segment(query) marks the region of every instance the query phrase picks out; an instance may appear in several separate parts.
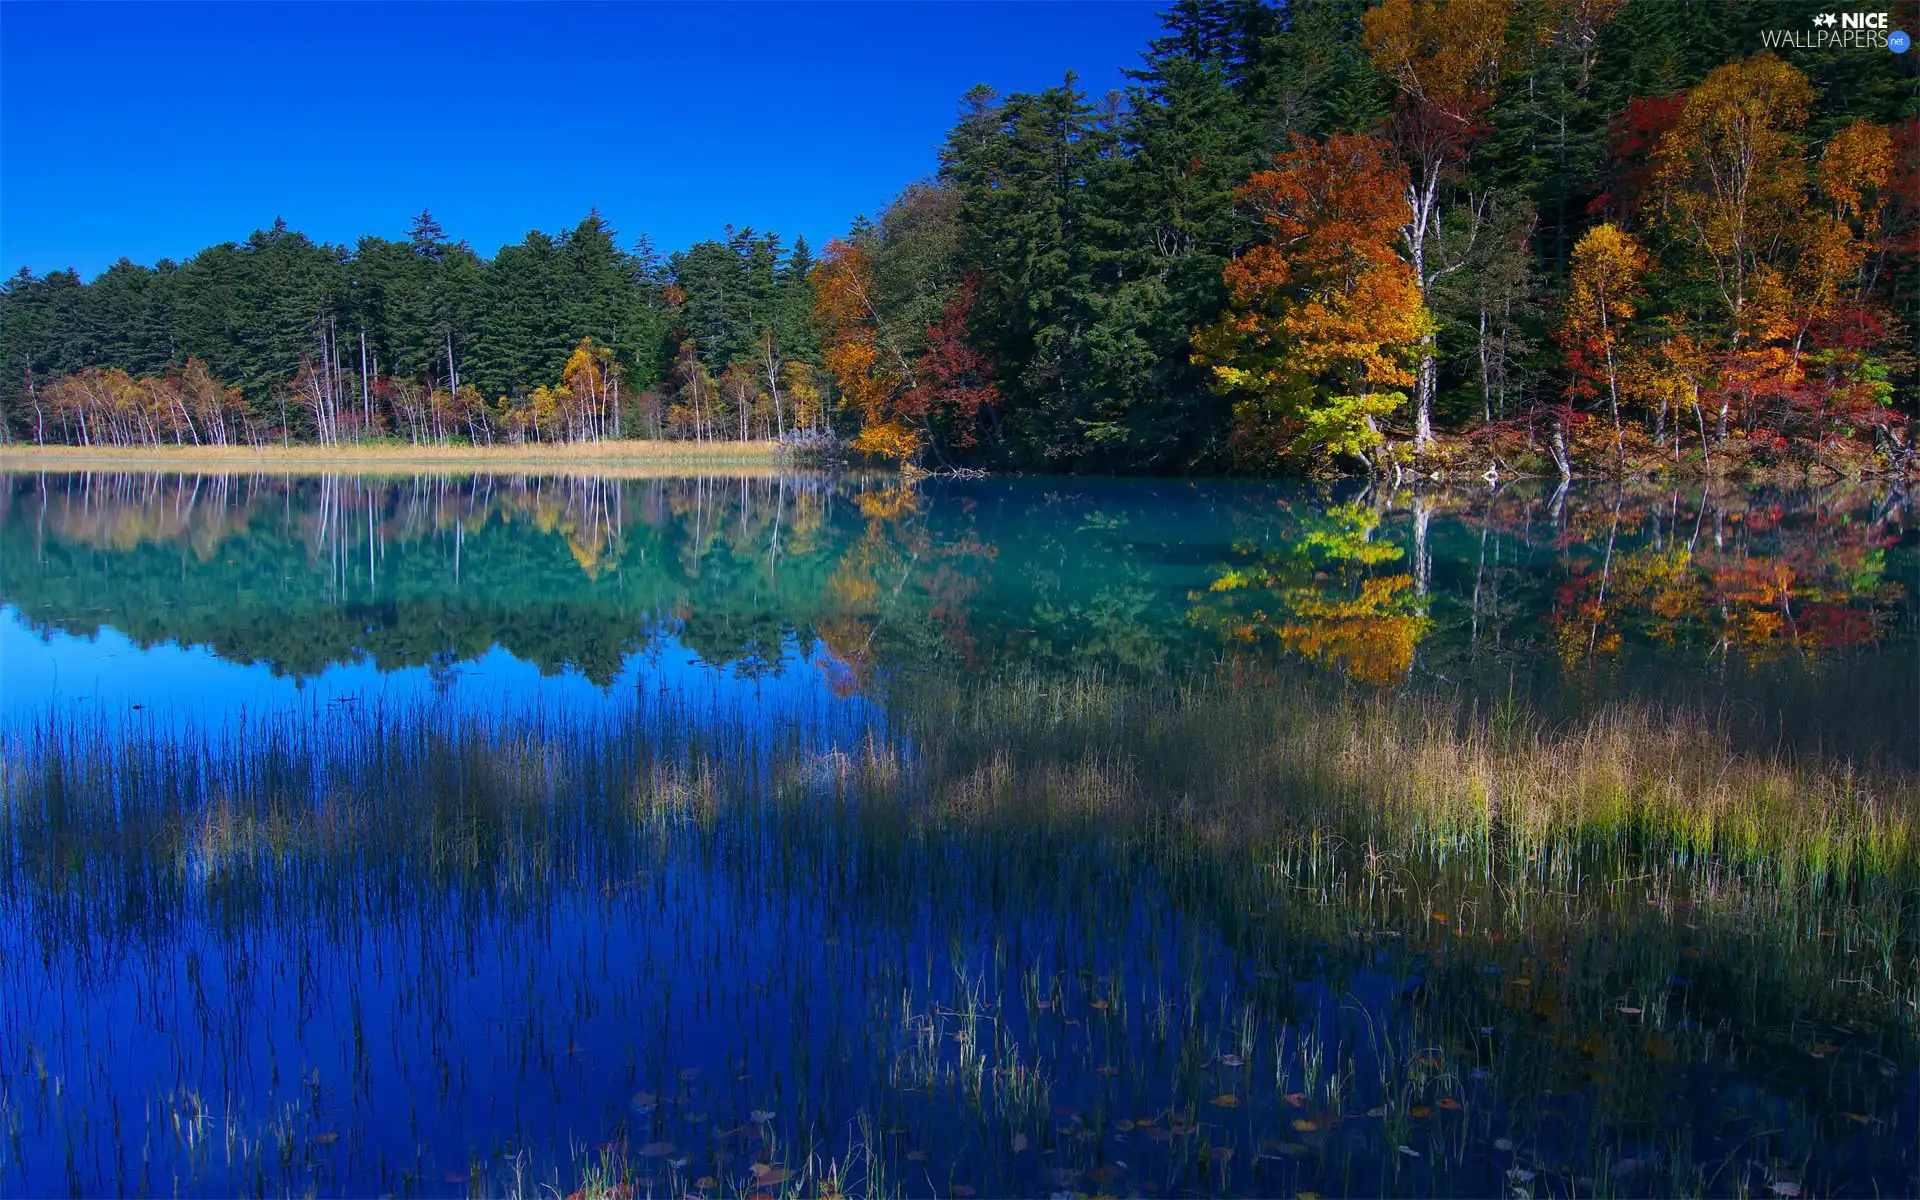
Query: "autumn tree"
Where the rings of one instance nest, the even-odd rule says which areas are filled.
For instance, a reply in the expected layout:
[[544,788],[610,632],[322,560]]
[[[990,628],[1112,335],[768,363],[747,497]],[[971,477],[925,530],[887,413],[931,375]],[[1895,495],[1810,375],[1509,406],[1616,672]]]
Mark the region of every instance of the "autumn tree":
[[1679,419],[1681,413],[1691,411],[1697,429],[1703,464],[1711,466],[1712,457],[1702,404],[1702,393],[1713,386],[1714,368],[1711,352],[1691,332],[1685,311],[1669,313],[1656,329],[1649,346],[1632,359],[1625,386],[1635,395],[1656,408],[1655,444],[1665,446],[1669,433],[1669,413],[1675,418],[1671,433],[1674,458],[1679,461],[1683,439]]
[[611,350],[588,337],[582,339],[572,352],[562,370],[557,399],[562,409],[568,437],[573,440],[591,441],[620,437],[621,372]]
[[856,242],[836,239],[829,244],[813,271],[815,323],[821,331],[823,363],[847,403],[857,412],[864,428],[879,425],[888,420],[890,403],[899,389],[910,380],[910,365],[887,336],[874,295],[871,262],[864,248]]
[[970,446],[977,440],[975,428],[980,413],[999,401],[991,359],[971,342],[968,327],[976,297],[976,279],[968,274],[944,305],[938,318],[927,327],[923,350],[916,363],[912,385],[898,399],[893,409],[897,417],[932,434],[932,423],[938,420],[954,446]]
[[1259,218],[1262,240],[1229,263],[1225,273],[1231,306],[1216,324],[1196,336],[1196,349],[1220,388],[1236,396],[1234,437],[1255,454],[1348,454],[1366,459],[1383,438],[1377,422],[1406,401],[1399,389],[1415,381],[1406,360],[1431,329],[1412,269],[1397,255],[1394,244],[1403,229],[1406,171],[1387,142],[1361,135],[1338,135],[1321,144],[1298,138],[1293,150],[1276,158],[1274,168],[1255,175],[1241,191],[1242,203]]
[[810,363],[789,359],[780,366],[781,391],[785,399],[794,429],[814,431],[823,429],[825,421],[825,409],[823,391],[816,378],[817,368]]
[[[1788,363],[1779,343],[1790,329],[1780,263],[1805,215],[1806,167],[1797,133],[1807,120],[1812,94],[1805,75],[1769,52],[1718,68],[1687,93],[1679,115],[1654,151],[1654,185],[1648,199],[1655,223],[1703,273],[1720,315],[1718,334],[1725,356],[1723,372],[1726,391],[1742,391],[1750,398],[1762,380]],[[1723,392],[1719,434],[1726,437],[1728,406]]]
[[[909,460],[929,446],[938,455],[943,440],[962,447],[975,442],[974,422],[982,409],[999,399],[989,358],[969,340],[968,326],[976,300],[976,282],[970,275],[962,280],[927,326],[910,337],[883,310],[876,291],[873,262],[859,242],[835,241],[829,245],[814,273],[816,322],[821,331],[824,363],[846,401],[859,415],[862,430],[854,445],[877,456]],[[917,342],[918,354],[906,349]]]
[[[1482,131],[1480,119],[1493,98],[1510,8],[1503,0],[1387,0],[1365,16],[1365,45],[1377,71],[1392,81],[1396,92],[1393,138],[1410,169],[1402,185],[1401,243],[1420,305],[1425,307],[1436,279],[1458,267],[1433,253],[1443,225],[1443,180]],[[1422,448],[1432,440],[1432,406],[1437,386],[1437,344],[1430,326],[1420,339],[1414,401],[1415,443]]]
[[677,435],[684,436],[691,435],[695,441],[705,441],[715,414],[717,388],[692,339],[684,340],[675,358],[672,376],[676,399],[668,410],[668,425]]
[[1615,428],[1616,461],[1625,465],[1624,436],[1620,407],[1620,362],[1629,326],[1643,297],[1641,283],[1648,266],[1648,255],[1635,238],[1609,222],[1590,229],[1576,244],[1571,259],[1570,282],[1559,335],[1565,353],[1572,397],[1586,400],[1605,394]]

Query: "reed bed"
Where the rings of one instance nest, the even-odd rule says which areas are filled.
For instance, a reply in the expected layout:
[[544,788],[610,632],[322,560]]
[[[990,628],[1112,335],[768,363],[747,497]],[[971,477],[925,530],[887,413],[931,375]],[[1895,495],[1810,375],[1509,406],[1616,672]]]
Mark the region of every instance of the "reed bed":
[[[1090,671],[1062,679],[1024,671],[969,680],[901,674],[881,683],[876,705],[806,701],[773,727],[655,695],[614,721],[543,712],[493,719],[434,705],[401,712],[316,711],[260,721],[231,738],[61,716],[16,727],[0,746],[0,967],[9,994],[54,997],[0,1012],[1,1182],[85,1190],[137,1159],[151,1189],[746,1195],[1014,1194],[1039,1190],[1578,1194],[1912,1192],[1920,1183],[1909,1082],[1920,1065],[1920,792],[1910,774],[1741,751],[1728,715],[1619,706],[1560,727],[1439,695],[1380,696],[1317,683],[1222,673],[1144,683]],[[434,1160],[381,1143],[374,1068],[348,1059],[349,1097],[295,1094],[262,1087],[259,1045],[299,992],[303,1026],[421,1060],[417,1123],[476,1089],[518,1113],[414,1139]],[[144,1120],[103,1116],[85,1096],[125,1087],[102,1060],[97,995],[131,987],[174,1020]],[[507,1024],[474,1023],[492,977],[520,980]],[[625,1058],[579,1050],[609,1023],[633,1039]],[[574,1122],[565,1138],[513,1098],[529,1091]],[[582,1116],[563,1098],[609,1091],[622,1099]],[[369,961],[398,982],[402,1004],[365,980]],[[687,1065],[702,1036],[728,1048]]]

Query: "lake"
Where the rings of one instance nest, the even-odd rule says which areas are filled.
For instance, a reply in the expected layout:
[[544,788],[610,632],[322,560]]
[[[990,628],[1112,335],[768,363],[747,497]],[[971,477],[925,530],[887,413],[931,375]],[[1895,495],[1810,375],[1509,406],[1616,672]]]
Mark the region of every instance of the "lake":
[[0,474],[0,993],[0,1192],[672,1195],[1916,1194],[1920,1170],[1920,545],[1910,500],[1890,489],[1506,484],[1416,492],[1278,482],[727,473],[698,477],[67,472]]

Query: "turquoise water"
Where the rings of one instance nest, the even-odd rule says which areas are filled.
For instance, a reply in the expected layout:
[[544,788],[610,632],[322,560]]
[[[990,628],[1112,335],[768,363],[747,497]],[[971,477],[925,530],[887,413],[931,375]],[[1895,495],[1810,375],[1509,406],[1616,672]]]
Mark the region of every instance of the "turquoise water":
[[[894,698],[1016,673],[1043,696],[1093,674],[1115,689],[1242,672],[1344,695],[1441,696],[1523,711],[1549,729],[1618,702],[1694,705],[1721,715],[1741,746],[1904,773],[1916,767],[1916,539],[1911,512],[1885,494],[1510,489],[1414,495],[1256,483],[1020,478],[902,485],[882,477],[430,478],[12,474],[0,489],[0,726],[9,745],[9,865],[0,894],[0,1192],[704,1194],[1058,1194],[1621,1193],[1900,1194],[1920,1189],[1915,1029],[1850,989],[1809,981],[1704,916],[1643,930],[1644,907],[1605,908],[1621,924],[1457,943],[1416,893],[1362,918],[1293,873],[1264,892],[1078,825],[1003,834],[917,813],[924,778],[863,809],[885,774],[936,760]],[[1512,995],[1551,958],[1614,989],[1604,1009]],[[56,786],[43,771],[53,744],[73,748]]]

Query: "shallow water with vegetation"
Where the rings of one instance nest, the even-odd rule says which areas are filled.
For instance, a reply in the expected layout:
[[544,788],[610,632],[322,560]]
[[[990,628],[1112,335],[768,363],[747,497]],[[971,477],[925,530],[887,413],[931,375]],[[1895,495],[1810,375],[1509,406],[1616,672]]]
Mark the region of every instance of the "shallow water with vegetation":
[[44,472],[0,480],[0,1190],[468,1194],[1569,1194],[1886,1195],[1920,1192],[1920,603],[1911,502],[1889,492],[1486,488],[1417,494],[1256,483],[775,475],[656,479]]

